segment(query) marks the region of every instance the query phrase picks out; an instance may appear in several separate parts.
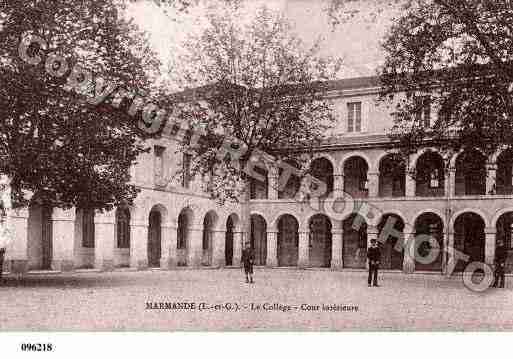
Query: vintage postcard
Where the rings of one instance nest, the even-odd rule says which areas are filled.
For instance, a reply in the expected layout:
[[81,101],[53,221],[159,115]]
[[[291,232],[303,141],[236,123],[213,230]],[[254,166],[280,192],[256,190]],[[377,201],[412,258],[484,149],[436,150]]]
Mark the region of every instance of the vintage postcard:
[[[235,332],[508,331],[513,329],[513,34],[513,4],[505,0],[311,0],[0,0],[0,332],[38,331]],[[18,352],[54,351],[52,342],[23,342]]]

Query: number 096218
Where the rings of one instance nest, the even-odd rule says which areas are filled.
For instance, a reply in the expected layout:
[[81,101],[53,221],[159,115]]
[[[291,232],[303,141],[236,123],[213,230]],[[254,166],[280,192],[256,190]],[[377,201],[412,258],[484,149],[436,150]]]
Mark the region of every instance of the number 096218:
[[21,349],[22,351],[33,352],[49,352],[54,350],[54,348],[53,344],[49,343],[22,343],[21,345]]

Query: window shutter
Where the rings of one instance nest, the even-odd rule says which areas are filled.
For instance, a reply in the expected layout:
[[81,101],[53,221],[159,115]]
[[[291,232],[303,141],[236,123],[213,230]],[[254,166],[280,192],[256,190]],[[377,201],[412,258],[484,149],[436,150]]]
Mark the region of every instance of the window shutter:
[[362,102],[361,105],[362,109],[361,114],[362,112],[361,125],[361,132],[365,133],[369,131],[369,123],[371,106],[367,103]]
[[349,132],[353,132],[354,130],[354,110],[353,103],[348,103],[347,106],[347,131]]

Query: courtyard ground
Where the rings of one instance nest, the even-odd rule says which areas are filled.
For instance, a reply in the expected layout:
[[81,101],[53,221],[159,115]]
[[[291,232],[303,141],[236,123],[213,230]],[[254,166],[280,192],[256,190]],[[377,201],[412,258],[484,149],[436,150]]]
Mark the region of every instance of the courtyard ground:
[[[8,275],[0,286],[0,330],[159,330],[163,331],[230,330],[513,330],[513,284],[507,283],[507,289],[492,289],[482,293],[473,292],[464,287],[461,277],[446,278],[436,275],[389,273],[380,274],[381,288],[367,287],[365,272],[336,272],[325,270],[257,269],[253,286],[243,282],[240,269],[224,269],[219,270],[133,271],[118,271],[106,273],[88,272],[65,274],[30,274],[21,280]],[[196,310],[146,310],[146,302],[194,302]],[[357,306],[359,311],[302,311],[301,304],[314,306],[333,305]],[[200,311],[197,306],[202,302],[214,305],[228,303],[239,306],[240,311],[230,311],[225,307]],[[289,311],[273,310],[251,310],[251,304],[269,307],[275,305],[298,307]]]

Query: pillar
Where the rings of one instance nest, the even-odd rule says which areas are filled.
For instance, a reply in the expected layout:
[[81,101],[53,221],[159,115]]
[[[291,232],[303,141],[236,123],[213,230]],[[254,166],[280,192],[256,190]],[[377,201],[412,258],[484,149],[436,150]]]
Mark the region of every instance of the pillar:
[[163,223],[161,226],[162,235],[161,242],[162,247],[160,265],[161,269],[171,269],[177,266],[177,229],[175,225],[170,223]]
[[94,217],[95,229],[95,268],[105,271],[109,271],[114,269],[114,251],[116,247],[115,218],[115,210],[103,213],[97,212]]
[[269,267],[275,267],[278,265],[277,250],[277,239],[278,233],[273,231],[274,232],[267,232],[267,255],[266,266]]
[[406,197],[414,197],[416,193],[416,186],[415,173],[414,169],[408,169],[406,173],[405,184],[405,193]]
[[273,200],[279,199],[278,198],[279,176],[279,169],[275,166],[271,166],[268,173],[268,199]]
[[494,265],[495,259],[496,237],[496,228],[494,227],[486,227],[485,230],[485,263],[489,265]]
[[304,268],[308,267],[309,263],[309,256],[310,238],[310,234],[308,230],[304,228],[300,229],[299,230],[299,235],[298,258],[298,267],[300,268]]
[[243,241],[243,232],[238,231],[240,232],[234,232],[233,237],[234,235],[233,244],[233,258],[232,262],[233,266],[240,266],[241,264],[242,253]]
[[225,267],[226,263],[225,259],[226,241],[226,231],[212,231],[212,247],[213,245],[212,254],[212,266],[219,268]]
[[455,196],[455,191],[456,173],[456,169],[455,167],[451,167],[446,171],[445,176],[445,196],[450,197],[452,197],[451,198]]
[[136,219],[131,221],[130,226],[130,267],[136,269],[140,270],[148,268],[148,221],[144,220]]
[[[403,272],[407,274],[412,274],[415,270],[415,232],[403,232],[403,238],[400,239],[400,241],[403,241],[404,256],[403,261]],[[398,250],[398,248],[394,248],[394,250]]]
[[378,197],[379,195],[379,172],[369,172],[368,175],[368,191],[369,197]]
[[454,257],[455,252],[454,243],[454,232],[450,231],[447,235],[447,238],[444,244],[444,251],[445,255],[444,256],[445,260],[442,263],[442,272],[447,276],[451,276],[454,271],[456,264]]
[[343,268],[343,233],[342,222],[340,222],[335,229],[335,223],[332,230],[332,246],[331,265],[332,270],[339,270]]
[[28,270],[28,250],[27,246],[28,242],[28,219],[29,213],[27,207],[22,209],[12,210],[8,210],[8,215],[10,218],[10,228],[12,231],[12,239],[6,248],[5,259],[4,263],[8,266],[11,273],[20,274],[25,274]]
[[486,181],[486,194],[487,194],[491,195],[496,194],[496,179],[497,165],[494,163],[487,163],[486,170],[487,168]]
[[52,216],[52,229],[53,233],[52,244],[53,251],[52,260],[52,269],[63,271],[72,271],[74,267],[74,245],[75,237],[74,239],[75,227],[75,210],[74,208],[66,210],[54,208]]
[[337,174],[339,173],[335,174],[334,175],[334,181],[333,185],[334,191],[338,191],[343,192],[344,190],[344,178],[343,174]]
[[188,237],[189,243],[187,243],[188,253],[187,263],[189,267],[198,268],[201,266],[202,259],[203,255],[202,238],[203,232],[203,225],[196,225],[189,228],[190,232]]

